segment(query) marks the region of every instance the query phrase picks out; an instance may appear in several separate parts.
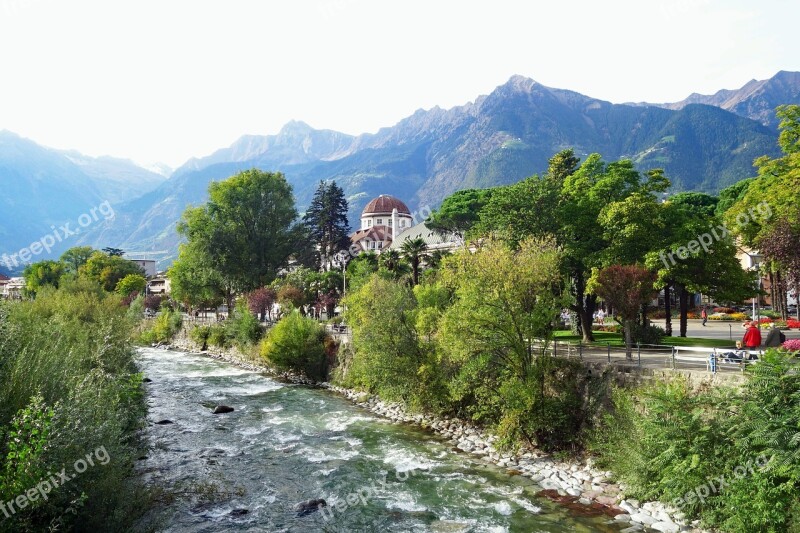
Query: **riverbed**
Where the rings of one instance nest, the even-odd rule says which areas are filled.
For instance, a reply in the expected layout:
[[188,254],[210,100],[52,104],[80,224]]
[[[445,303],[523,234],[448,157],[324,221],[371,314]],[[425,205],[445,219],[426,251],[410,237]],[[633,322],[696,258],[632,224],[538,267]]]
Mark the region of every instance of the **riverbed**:
[[[190,532],[238,531],[298,532],[318,531],[443,532],[616,532],[622,528],[606,516],[591,517],[575,516],[574,512],[535,495],[541,488],[526,477],[509,475],[505,470],[458,452],[435,435],[407,425],[390,422],[361,409],[331,391],[286,383],[200,355],[156,349],[140,350],[139,368],[152,381],[146,384],[149,408],[147,436],[151,450],[139,463],[140,472],[148,481],[183,489],[190,494],[162,507],[150,518],[157,521],[159,531]],[[295,511],[296,503],[321,498],[329,504],[305,514]],[[219,494],[208,503],[191,495],[210,486]],[[213,415],[212,409],[220,403],[235,408],[232,413]]]

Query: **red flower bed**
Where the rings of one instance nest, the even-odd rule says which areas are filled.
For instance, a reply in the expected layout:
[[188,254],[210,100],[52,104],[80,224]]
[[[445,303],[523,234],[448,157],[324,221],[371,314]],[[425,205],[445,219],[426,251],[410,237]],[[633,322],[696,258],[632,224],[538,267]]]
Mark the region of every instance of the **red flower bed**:
[[768,317],[763,317],[759,319],[760,324],[761,323],[772,323],[773,321],[773,319]]
[[800,329],[800,320],[793,319],[789,319],[788,321],[787,319],[787,326],[792,329]]

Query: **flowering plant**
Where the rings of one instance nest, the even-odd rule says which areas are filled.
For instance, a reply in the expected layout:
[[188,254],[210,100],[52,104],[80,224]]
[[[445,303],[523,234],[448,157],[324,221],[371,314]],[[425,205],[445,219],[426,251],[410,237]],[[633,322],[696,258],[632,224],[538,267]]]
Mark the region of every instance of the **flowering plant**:
[[789,319],[788,321],[787,319],[787,326],[792,329],[800,329],[800,320],[793,319]]
[[782,345],[783,349],[793,352],[800,352],[800,339],[790,339],[785,341]]

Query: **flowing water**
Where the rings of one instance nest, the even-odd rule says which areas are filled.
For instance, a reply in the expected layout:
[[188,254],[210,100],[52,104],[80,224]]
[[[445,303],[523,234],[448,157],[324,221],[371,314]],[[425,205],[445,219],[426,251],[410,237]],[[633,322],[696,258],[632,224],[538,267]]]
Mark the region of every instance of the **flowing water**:
[[[149,426],[148,435],[153,450],[140,463],[142,474],[151,480],[197,487],[210,483],[232,494],[213,503],[199,504],[190,498],[181,498],[158,513],[159,531],[191,532],[242,531],[305,532],[325,531],[428,532],[539,532],[620,531],[607,517],[574,517],[566,509],[536,496],[539,488],[523,476],[509,476],[503,470],[452,450],[446,442],[424,431],[381,419],[329,391],[287,384],[203,356],[144,348],[140,354],[140,369],[153,381],[147,385],[151,423],[169,418],[174,424]],[[319,498],[337,504],[301,516],[292,509],[297,502]],[[217,403],[235,407],[233,413],[214,415],[210,412]]]

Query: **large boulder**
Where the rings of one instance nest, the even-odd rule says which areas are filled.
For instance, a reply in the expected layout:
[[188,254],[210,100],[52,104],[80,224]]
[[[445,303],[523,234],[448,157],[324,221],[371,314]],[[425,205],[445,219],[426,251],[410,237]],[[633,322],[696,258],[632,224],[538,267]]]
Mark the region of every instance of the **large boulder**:
[[234,411],[234,408],[224,405],[219,405],[214,408],[213,413],[214,414],[222,414],[229,413]]
[[327,506],[327,502],[323,499],[313,499],[302,502],[297,503],[294,507],[294,511],[298,513],[300,516],[309,514]]

